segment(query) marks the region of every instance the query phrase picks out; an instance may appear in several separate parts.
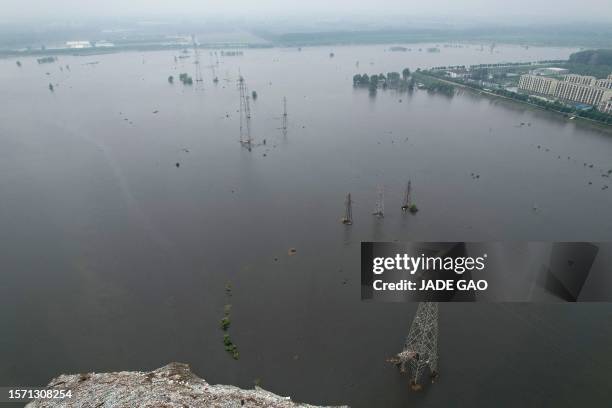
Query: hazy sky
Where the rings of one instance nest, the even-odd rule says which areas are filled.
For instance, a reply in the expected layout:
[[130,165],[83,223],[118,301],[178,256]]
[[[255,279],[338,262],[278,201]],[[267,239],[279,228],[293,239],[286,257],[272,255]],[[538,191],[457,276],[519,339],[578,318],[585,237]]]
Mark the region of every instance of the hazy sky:
[[564,20],[612,20],[612,0],[417,0],[238,0],[0,0],[0,19],[5,20],[16,18],[44,17],[111,16],[161,15],[166,14],[180,15],[193,14],[203,15],[210,14],[226,14],[258,17],[290,15],[317,14],[332,15],[373,13],[378,14],[408,14],[455,17],[481,17],[493,16],[499,19],[523,16],[530,18],[540,16],[551,22],[557,19]]

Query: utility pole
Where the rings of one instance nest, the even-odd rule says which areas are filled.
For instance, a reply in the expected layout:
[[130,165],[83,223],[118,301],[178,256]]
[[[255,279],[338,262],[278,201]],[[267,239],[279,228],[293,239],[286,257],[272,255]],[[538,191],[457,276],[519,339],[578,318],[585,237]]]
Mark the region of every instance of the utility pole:
[[373,214],[374,215],[380,218],[384,218],[384,187],[379,185],[378,190],[378,196]]
[[346,225],[352,225],[352,204],[351,195],[349,192],[346,197],[345,204],[345,214],[343,218],[341,220],[342,223]]
[[410,386],[412,390],[417,391],[422,389],[422,385],[419,382],[429,367],[429,374],[432,384],[438,377],[438,351],[437,347],[438,337],[438,302],[419,302],[417,311],[411,326],[403,350],[393,358],[388,360],[396,364],[402,373],[408,372],[410,379]]

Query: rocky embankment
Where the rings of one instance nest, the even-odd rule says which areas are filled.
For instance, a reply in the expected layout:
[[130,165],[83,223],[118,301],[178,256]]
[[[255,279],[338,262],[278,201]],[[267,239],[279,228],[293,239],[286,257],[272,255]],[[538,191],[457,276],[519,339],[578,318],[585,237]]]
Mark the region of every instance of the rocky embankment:
[[134,407],[149,408],[158,407],[175,408],[227,408],[240,407],[317,408],[317,406],[292,402],[289,397],[282,397],[257,387],[252,390],[244,390],[237,387],[224,385],[211,385],[191,372],[188,364],[172,363],[151,372],[126,372],[61,375],[50,382],[47,388],[70,390],[73,398],[64,400],[35,400],[26,405],[26,408],[60,407],[89,408],[130,408]]

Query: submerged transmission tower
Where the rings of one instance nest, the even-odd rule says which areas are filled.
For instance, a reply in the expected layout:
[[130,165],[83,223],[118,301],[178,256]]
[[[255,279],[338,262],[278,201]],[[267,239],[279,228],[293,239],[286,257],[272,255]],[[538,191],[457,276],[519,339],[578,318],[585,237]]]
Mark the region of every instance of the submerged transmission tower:
[[373,214],[374,215],[380,218],[384,218],[384,188],[383,186],[379,186],[378,191],[378,196]]
[[250,121],[251,117],[249,99],[247,86],[243,76],[239,74],[238,84],[240,96],[240,143],[248,148],[250,152],[251,148],[252,140],[250,126]]
[[213,81],[213,83],[217,84],[219,82],[215,67],[218,66],[218,60],[216,66],[212,59],[213,53],[211,52],[209,52],[210,61],[210,65],[208,66],[212,69],[211,70]]
[[201,70],[200,61],[200,57],[199,50],[197,42],[195,35],[192,34],[192,39],[194,51],[194,55],[195,61],[194,59],[195,71],[195,79],[197,85],[197,83],[201,83],[203,82],[203,78]]
[[286,101],[286,97],[283,97],[283,108],[282,121],[281,128],[283,133],[283,137],[287,135],[288,124],[287,107]]
[[406,210],[407,212],[410,207],[411,203],[411,181],[409,180],[407,184],[401,209],[405,212]]
[[352,204],[351,195],[349,192],[346,197],[345,204],[345,213],[344,217],[341,218],[341,222],[346,225],[352,225]]
[[408,372],[410,379],[410,385],[413,390],[419,390],[423,387],[419,382],[429,367],[429,375],[432,382],[435,382],[438,376],[438,353],[437,349],[438,333],[438,302],[419,302],[417,311],[411,326],[403,350],[393,358],[388,360],[397,365],[402,373]]

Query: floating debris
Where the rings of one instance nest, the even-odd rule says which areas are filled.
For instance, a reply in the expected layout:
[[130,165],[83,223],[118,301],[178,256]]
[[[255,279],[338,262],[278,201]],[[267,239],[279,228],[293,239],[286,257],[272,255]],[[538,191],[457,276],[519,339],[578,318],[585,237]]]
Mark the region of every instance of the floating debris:
[[236,360],[240,359],[239,358],[239,353],[237,349],[237,347],[232,341],[228,333],[225,333],[223,337],[223,341],[225,348],[226,352],[227,352],[232,355],[232,357]]
[[156,110],[155,110],[151,113],[156,114],[160,111]]
[[223,317],[220,322],[220,326],[223,331],[227,331],[231,324],[231,321],[228,315],[227,315]]
[[288,255],[291,256],[295,255],[297,252],[296,248],[290,248],[288,251]]
[[[228,302],[224,307],[224,317],[220,321],[220,328],[225,332],[223,336],[223,340],[225,351],[232,355],[232,356],[236,361],[239,357],[237,346],[233,342],[230,337],[229,333],[226,333],[231,325],[231,315],[232,305]],[[225,292],[228,299],[232,294],[232,290],[231,283],[228,282],[225,286]]]
[[174,165],[178,168],[180,167],[180,163],[178,162]]

